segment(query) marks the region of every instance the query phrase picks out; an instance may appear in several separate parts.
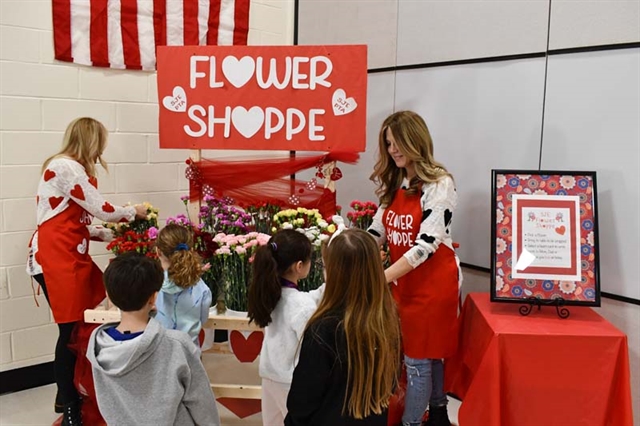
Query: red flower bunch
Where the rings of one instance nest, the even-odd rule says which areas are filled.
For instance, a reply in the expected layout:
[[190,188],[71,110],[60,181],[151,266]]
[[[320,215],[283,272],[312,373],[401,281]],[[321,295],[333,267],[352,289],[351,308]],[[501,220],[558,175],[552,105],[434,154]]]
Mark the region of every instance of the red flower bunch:
[[138,233],[132,230],[129,230],[118,236],[107,245],[107,249],[113,252],[116,256],[126,252],[134,251],[151,258],[158,258],[154,249],[153,251],[154,241],[149,236],[147,231],[140,233]]
[[354,210],[352,212],[348,212],[347,215],[351,227],[355,227],[366,230],[371,224],[374,216],[378,208],[377,204],[369,201],[362,202],[362,201],[355,200],[350,203],[350,207]]

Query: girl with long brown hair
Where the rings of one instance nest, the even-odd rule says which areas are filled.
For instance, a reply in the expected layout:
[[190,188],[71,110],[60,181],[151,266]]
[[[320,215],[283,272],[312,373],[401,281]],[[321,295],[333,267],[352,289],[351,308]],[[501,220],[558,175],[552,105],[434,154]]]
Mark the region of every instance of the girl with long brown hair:
[[304,334],[299,357],[287,403],[288,414],[285,420],[285,426],[344,425],[386,425],[389,400],[396,384],[400,360],[400,332],[396,307],[386,282],[378,247],[373,237],[364,231],[357,229],[348,229],[333,236],[325,251],[326,289],[317,311],[310,319]]
[[311,266],[312,244],[304,233],[290,229],[280,231],[273,235],[267,245],[258,248],[253,261],[253,273],[248,292],[248,315],[250,319],[264,329],[264,338],[260,354],[259,373],[262,379],[262,417],[264,426],[282,425],[287,412],[286,402],[296,361],[296,350],[308,320],[315,311],[324,290],[324,285],[318,289],[310,292],[298,292],[298,281],[308,275]]
[[382,124],[379,136],[379,156],[371,178],[378,186],[377,192],[381,204],[368,231],[377,238],[380,244],[386,241],[389,245],[392,265],[385,270],[386,281],[390,283],[398,307],[402,331],[404,358],[408,381],[402,420],[404,425],[419,426],[429,404],[428,426],[450,426],[446,408],[447,399],[444,389],[443,359],[454,355],[457,343],[459,286],[461,281],[458,259],[453,249],[451,222],[457,202],[454,180],[445,167],[434,159],[432,138],[425,122],[416,112],[402,111],[391,115]]
[[198,337],[203,325],[207,322],[212,301],[212,294],[209,288],[201,278],[203,271],[202,259],[194,249],[193,233],[185,227],[175,224],[169,224],[159,231],[156,241],[156,250],[164,272],[164,282],[156,300],[157,313],[156,318],[165,328],[184,331],[189,335],[196,346],[200,347]]
[[54,408],[55,412],[62,413],[62,425],[81,425],[81,400],[74,384],[76,354],[68,348],[73,329],[84,319],[84,310],[93,308],[105,298],[102,273],[89,254],[89,240],[109,241],[114,237],[109,229],[92,225],[94,217],[106,222],[125,222],[146,217],[146,208],[141,205],[122,207],[107,202],[98,190],[96,163],[100,164],[106,171],[107,167],[102,157],[107,145],[108,133],[103,124],[91,117],[77,118],[69,124],[64,133],[62,149],[44,162],[36,196],[37,216],[37,228],[30,241],[27,268],[27,272],[40,285],[52,311],[59,333],[55,350],[54,369],[57,392]]

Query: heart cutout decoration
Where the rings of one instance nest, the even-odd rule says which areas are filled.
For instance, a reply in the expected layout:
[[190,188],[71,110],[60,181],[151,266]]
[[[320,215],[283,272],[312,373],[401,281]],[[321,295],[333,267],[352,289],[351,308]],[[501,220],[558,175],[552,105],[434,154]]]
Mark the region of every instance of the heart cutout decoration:
[[332,100],[332,105],[333,111],[335,116],[345,115],[348,114],[357,108],[357,103],[353,97],[348,97],[343,89],[339,88],[333,93]]
[[246,138],[250,138],[256,134],[262,126],[264,121],[264,113],[262,109],[256,106],[253,107],[248,110],[240,106],[234,108],[232,112],[232,121],[235,128]]
[[175,86],[172,95],[164,97],[162,103],[165,108],[170,111],[175,112],[182,112],[186,111],[187,107],[187,98],[186,94],[184,90],[181,86]]
[[233,56],[226,56],[222,63],[222,70],[225,77],[231,84],[237,88],[240,88],[246,84],[253,75],[255,70],[255,63],[253,57],[245,56],[239,59]]
[[[243,333],[237,330],[232,330],[229,334],[229,342],[234,354],[239,361],[244,363],[249,362],[253,362],[257,357],[259,355],[264,337],[264,333],[260,331],[250,332],[245,332]],[[248,335],[245,338],[245,333]]]
[[289,203],[296,206],[300,204],[300,200],[298,196],[296,195],[291,195],[288,199]]
[[331,173],[330,178],[331,180],[336,181],[342,178],[343,175],[341,171],[338,167],[335,167]]
[[313,178],[305,184],[306,189],[311,190],[315,190],[317,186],[317,179],[315,178]]
[[566,227],[563,225],[555,228],[555,232],[560,235],[564,235],[566,231]]

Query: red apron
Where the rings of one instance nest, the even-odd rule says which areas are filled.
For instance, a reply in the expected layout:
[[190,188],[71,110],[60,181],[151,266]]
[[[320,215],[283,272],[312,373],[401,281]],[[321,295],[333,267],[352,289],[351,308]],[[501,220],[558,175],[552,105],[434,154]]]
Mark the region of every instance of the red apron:
[[[90,234],[87,226],[92,222],[93,217],[75,202],[69,198],[69,207],[62,212],[38,226],[38,249],[36,253],[36,259],[42,268],[49,297],[50,306],[56,323],[65,323],[83,320],[85,309],[91,309],[98,305],[105,297],[105,291],[102,279],[102,272],[94,262],[89,254],[89,246]],[[96,186],[95,178],[91,178],[91,183]]]
[[[391,283],[391,289],[399,310],[404,353],[409,357],[416,359],[432,359],[445,358],[453,355],[456,351],[458,327],[458,268],[453,250],[441,243],[437,250],[430,258],[402,277],[397,280],[397,285]],[[392,203],[385,211],[383,220],[389,245],[391,262],[394,263],[415,244],[422,217],[420,194],[407,195],[405,190],[399,189]]]

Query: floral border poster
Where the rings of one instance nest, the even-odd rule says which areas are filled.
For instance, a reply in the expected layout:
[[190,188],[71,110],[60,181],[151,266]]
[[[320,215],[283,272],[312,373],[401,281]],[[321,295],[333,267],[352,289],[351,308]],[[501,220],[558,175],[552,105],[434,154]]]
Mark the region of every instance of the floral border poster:
[[521,302],[533,298],[543,301],[551,301],[561,298],[565,304],[600,306],[599,265],[596,201],[596,180],[594,172],[519,171],[510,170],[493,170],[492,253],[491,301]]

